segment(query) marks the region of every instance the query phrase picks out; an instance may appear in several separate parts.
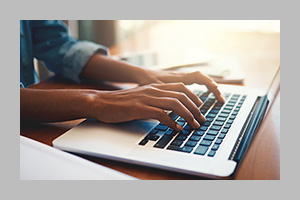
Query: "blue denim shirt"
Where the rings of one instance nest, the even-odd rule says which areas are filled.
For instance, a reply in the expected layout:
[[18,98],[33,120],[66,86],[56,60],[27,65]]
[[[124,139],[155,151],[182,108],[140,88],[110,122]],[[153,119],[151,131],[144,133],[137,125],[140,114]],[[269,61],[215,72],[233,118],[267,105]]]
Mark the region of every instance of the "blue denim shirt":
[[109,54],[107,47],[87,41],[78,41],[75,37],[71,36],[66,25],[62,21],[56,20],[21,20],[20,23],[20,84],[26,86],[37,83],[39,79],[34,69],[33,58],[43,61],[47,68],[55,73],[55,74],[78,83],[81,82],[80,74],[85,64],[92,55],[97,52],[107,55]]

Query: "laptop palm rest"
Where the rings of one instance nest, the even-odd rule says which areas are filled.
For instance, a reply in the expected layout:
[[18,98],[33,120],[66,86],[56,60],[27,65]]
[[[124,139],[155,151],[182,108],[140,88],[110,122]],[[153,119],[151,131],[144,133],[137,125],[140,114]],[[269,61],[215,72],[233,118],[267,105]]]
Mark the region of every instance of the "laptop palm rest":
[[96,120],[88,119],[59,137],[53,141],[53,146],[64,150],[79,153],[86,153],[91,156],[94,152],[98,152],[101,154],[111,156],[120,156],[125,155],[135,146],[132,144],[138,144],[139,140],[144,137],[149,130],[158,122],[154,120],[137,120],[128,122],[113,124],[109,124],[100,122]]

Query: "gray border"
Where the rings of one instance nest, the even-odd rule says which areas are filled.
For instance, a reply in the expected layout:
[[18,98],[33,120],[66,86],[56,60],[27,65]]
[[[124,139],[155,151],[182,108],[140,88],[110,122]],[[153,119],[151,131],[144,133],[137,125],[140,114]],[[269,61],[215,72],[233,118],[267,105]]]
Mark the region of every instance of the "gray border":
[[[80,182],[63,182],[55,181],[51,182],[19,181],[19,142],[18,138],[19,132],[19,126],[15,126],[19,120],[19,77],[12,74],[19,74],[19,67],[14,67],[19,65],[19,39],[19,19],[276,19],[281,21],[283,36],[285,42],[282,47],[287,48],[286,44],[292,43],[296,45],[291,45],[281,55],[287,58],[286,51],[291,59],[281,59],[284,64],[281,64],[283,83],[280,87],[286,87],[286,80],[296,80],[299,73],[291,71],[299,64],[294,63],[284,63],[294,61],[293,58],[298,57],[299,50],[294,47],[299,43],[299,31],[297,19],[299,19],[298,5],[286,1],[282,2],[270,1],[250,1],[246,2],[240,1],[223,1],[218,3],[214,1],[199,2],[195,5],[192,1],[183,1],[179,3],[172,1],[150,1],[146,2],[138,1],[98,1],[97,6],[83,9],[82,4],[89,4],[90,0],[83,3],[72,5],[58,1],[44,2],[31,0],[19,3],[11,2],[1,6],[4,11],[2,15],[2,34],[1,38],[3,61],[2,74],[10,74],[2,79],[2,91],[6,91],[2,98],[2,125],[4,127],[1,150],[3,156],[1,169],[4,180],[2,186],[4,190],[3,197],[20,197],[26,199],[40,199],[67,198],[76,197],[81,199],[108,197],[117,197],[121,198],[137,196],[141,198],[150,197],[155,198],[160,192],[167,193],[174,198],[187,198],[189,191],[194,198],[213,197],[221,198],[225,196],[250,199],[260,196],[271,198],[276,197],[280,198],[282,194],[295,194],[297,182],[286,182],[291,177],[297,178],[298,170],[296,162],[291,162],[291,158],[299,158],[290,154],[294,150],[290,149],[285,138],[281,138],[282,149],[281,154],[281,181],[174,181],[114,182],[110,181],[92,182],[88,181]],[[282,97],[284,107],[281,111],[282,115],[290,113],[290,109],[285,106],[288,102]],[[294,133],[288,137],[294,137],[298,132],[291,128],[284,134]],[[292,115],[291,120],[294,125],[298,124],[296,120],[298,116]],[[288,142],[297,147],[294,143],[297,139],[288,140]],[[283,121],[282,126],[285,131],[287,127]],[[291,88],[296,84],[289,84]]]

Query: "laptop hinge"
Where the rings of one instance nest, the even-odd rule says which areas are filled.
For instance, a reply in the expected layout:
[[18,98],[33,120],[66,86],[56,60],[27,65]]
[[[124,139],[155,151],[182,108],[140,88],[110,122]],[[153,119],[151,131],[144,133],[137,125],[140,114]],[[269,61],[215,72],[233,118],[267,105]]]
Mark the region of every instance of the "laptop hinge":
[[231,160],[235,160],[233,161],[239,162],[245,154],[255,133],[259,126],[264,116],[269,102],[267,98],[267,94],[266,96],[258,97],[249,115],[248,116],[246,121],[241,131],[234,147],[229,158]]

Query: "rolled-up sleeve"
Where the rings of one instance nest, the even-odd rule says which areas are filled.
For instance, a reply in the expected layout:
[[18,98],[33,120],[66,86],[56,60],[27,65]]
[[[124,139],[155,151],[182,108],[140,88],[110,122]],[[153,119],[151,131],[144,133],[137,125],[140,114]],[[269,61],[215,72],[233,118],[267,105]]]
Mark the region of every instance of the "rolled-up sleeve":
[[62,21],[52,20],[48,20],[46,21],[32,21],[33,50],[34,56],[39,60],[43,61],[49,70],[53,71],[55,74],[60,75],[67,79],[71,80],[75,82],[80,83],[82,79],[80,75],[85,65],[91,56],[96,53],[100,53],[109,56],[109,52],[108,48],[102,45],[87,41],[80,41],[75,38],[70,34],[66,25]]

